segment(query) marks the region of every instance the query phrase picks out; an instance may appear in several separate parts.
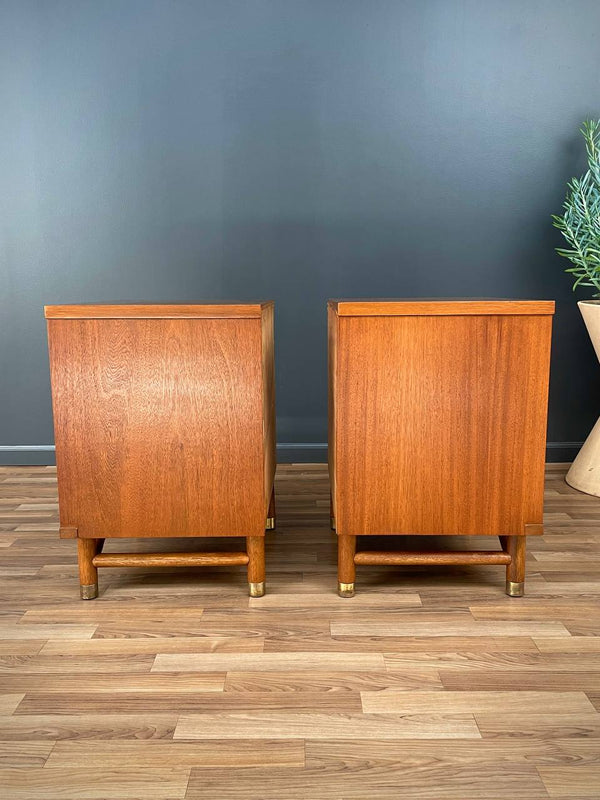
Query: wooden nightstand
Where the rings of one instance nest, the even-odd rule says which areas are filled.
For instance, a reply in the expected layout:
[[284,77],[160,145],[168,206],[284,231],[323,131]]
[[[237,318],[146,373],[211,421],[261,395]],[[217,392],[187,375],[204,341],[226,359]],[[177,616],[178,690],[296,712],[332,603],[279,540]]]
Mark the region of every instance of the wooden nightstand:
[[[59,498],[60,536],[77,538],[82,598],[97,597],[97,568],[102,567],[247,565],[251,596],[265,593],[264,530],[274,527],[275,426],[273,348],[273,302],[241,305],[104,305],[46,306],[48,328]],[[208,537],[246,537],[244,552],[216,553],[102,553],[103,539],[134,537]]]
[[[328,304],[329,366],[329,458],[332,493],[332,525],[338,533],[338,591],[343,596],[353,595],[356,564],[506,564],[508,595],[521,596],[524,588],[526,535],[542,534],[545,447],[551,330],[554,301],[447,300],[339,300]],[[375,535],[486,535],[500,537],[500,551],[356,551],[356,537]]]

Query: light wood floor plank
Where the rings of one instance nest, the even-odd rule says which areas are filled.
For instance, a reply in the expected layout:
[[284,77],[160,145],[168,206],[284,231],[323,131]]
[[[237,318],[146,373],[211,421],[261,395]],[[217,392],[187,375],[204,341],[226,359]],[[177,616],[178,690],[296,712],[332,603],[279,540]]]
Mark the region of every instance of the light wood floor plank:
[[407,624],[392,622],[349,621],[331,621],[331,635],[336,636],[405,636],[409,637],[428,636],[447,636],[450,626],[455,636],[475,636],[498,637],[503,636],[550,637],[571,636],[566,627],[561,622],[538,622],[518,621],[485,622],[476,620],[461,622],[451,621],[429,622],[424,618],[423,622]]
[[129,769],[141,770],[159,764],[170,769],[182,767],[200,767],[204,769],[216,769],[220,768],[237,769],[253,767],[277,767],[302,768],[305,764],[304,742],[300,740],[235,740],[196,741],[192,743],[160,740],[94,741],[78,740],[57,742],[48,761],[48,766],[59,768],[75,768],[84,763],[91,769],[121,769],[125,763]]
[[367,713],[394,714],[444,713],[488,714],[492,713],[505,714],[509,713],[534,714],[543,708],[546,714],[557,714],[579,712],[585,714],[594,711],[594,707],[583,692],[495,691],[477,691],[413,692],[409,693],[387,690],[379,692],[361,692],[363,710]]
[[23,699],[24,695],[17,693],[10,693],[5,694],[0,694],[0,715],[4,716],[12,714]]
[[20,800],[39,800],[40,796],[47,800],[122,800],[126,798],[136,798],[151,797],[155,800],[176,800],[185,798],[190,772],[187,768],[172,769],[146,768],[135,771],[124,766],[120,769],[96,769],[92,776],[87,768],[83,766],[69,769],[46,767],[40,770],[29,771],[4,769],[0,770],[0,785],[3,785],[8,797]]
[[481,800],[485,798],[498,798],[498,786],[502,786],[502,792],[523,800],[549,800],[542,782],[533,766],[516,765],[509,769],[491,769],[487,772],[475,772],[469,767],[462,768],[430,765],[428,769],[407,767],[395,769],[368,764],[349,770],[335,763],[326,767],[321,765],[292,773],[282,770],[260,770],[240,772],[230,775],[224,771],[217,772],[192,769],[186,800],[213,800],[218,796],[220,800],[297,800],[301,798],[317,798],[321,800],[364,800],[371,797],[381,800],[397,800],[402,797],[411,800]]
[[550,796],[561,798],[598,798],[600,794],[600,765],[550,766],[538,768],[540,776]]
[[0,741],[0,769],[21,769],[26,770],[43,768],[51,752],[55,745],[54,741],[32,741],[28,742]]
[[[23,624],[87,623],[106,624],[110,622],[122,622],[124,616],[127,612],[123,603],[105,601],[96,603],[61,604],[28,610],[22,617]],[[196,623],[202,618],[203,608],[182,606],[167,606],[154,604],[149,606],[137,608],[132,622],[138,623],[142,621],[146,624],[151,623],[159,627],[164,623],[169,623],[174,625]],[[240,607],[242,602],[238,596],[237,601]]]
[[316,695],[312,692],[285,692],[269,691],[262,693],[236,692],[153,692],[151,700],[147,692],[137,693],[114,692],[110,694],[106,693],[27,693],[15,713],[34,717],[38,715],[89,715],[112,714],[116,708],[123,714],[145,714],[150,706],[153,713],[171,713],[175,714],[244,712],[256,709],[275,709],[282,712],[310,711],[316,707],[333,712],[360,712],[361,706],[359,692],[330,692]]
[[304,739],[310,736],[314,739],[383,739],[448,738],[479,739],[480,733],[471,714],[435,713],[408,715],[384,715],[357,713],[338,714],[334,713],[288,713],[255,711],[247,713],[200,714],[180,717],[173,738],[178,739],[264,738],[266,731],[271,739]]
[[573,637],[566,639],[561,637],[557,638],[546,638],[534,637],[535,646],[543,653],[556,653],[560,654],[573,653],[600,653],[600,637],[582,636]]
[[407,607],[418,607],[422,606],[419,594],[406,592],[357,594],[354,598],[349,599],[340,597],[332,592],[322,593],[266,594],[264,598],[249,598],[249,607],[263,610],[268,608],[281,609],[291,609],[296,613],[304,609],[326,609],[331,612],[337,610],[348,613],[355,609],[387,609],[391,610]]
[[234,653],[249,652],[255,653],[264,651],[264,637],[253,636],[243,637],[215,637],[207,636],[185,637],[172,637],[152,636],[154,637],[94,639],[70,641],[66,648],[63,641],[48,641],[41,649],[41,655],[59,655],[67,652],[72,656],[79,655],[87,657],[96,656],[116,656],[124,658],[135,655],[156,655],[160,653],[191,653],[230,652]]
[[[93,673],[91,679],[87,679],[85,685],[85,695],[100,694],[146,693],[149,703],[154,693],[172,693],[222,692],[225,684],[225,673],[187,673],[183,674],[143,673],[122,673],[108,672],[106,673]],[[9,692],[40,693],[74,693],[81,684],[81,673],[23,673],[17,672],[0,676],[0,685]],[[109,702],[105,697],[104,702]]]
[[63,625],[28,625],[16,623],[12,624],[0,623],[0,638],[17,640],[20,639],[33,639],[37,640],[44,639],[88,639],[92,637],[96,630],[97,625],[79,625],[75,624],[71,625],[67,624]]
[[158,654],[152,668],[152,672],[223,671],[271,671],[292,670],[296,671],[304,669],[315,670],[351,671],[372,670],[378,671],[385,670],[383,655],[374,653],[346,653],[342,654],[311,652],[308,658],[303,654],[287,653],[257,653],[225,654],[217,653],[195,654]]
[[596,671],[559,671],[555,670],[547,671],[542,669],[525,671],[519,669],[498,671],[498,670],[470,672],[446,670],[440,670],[439,675],[442,683],[446,689],[470,692],[480,690],[519,690],[522,694],[522,690],[567,691],[600,692],[600,664],[596,664]]
[[375,741],[369,740],[313,740],[308,738],[305,742],[306,764],[314,767],[334,761],[345,764],[348,768],[366,761],[374,764],[402,766],[418,766],[425,768],[433,762],[447,765],[481,767],[507,766],[517,763],[558,765],[556,764],[600,764],[600,752],[598,740],[592,739],[541,739],[516,737],[503,739],[463,740],[458,739],[430,740]]
[[291,692],[336,692],[374,690],[390,688],[406,691],[417,689],[443,689],[437,670],[420,669],[398,673],[369,671],[361,672],[340,672],[315,670],[268,672],[228,672],[225,683],[225,691],[248,692],[278,691]]
[[56,655],[46,656],[41,654],[32,656],[0,656],[0,674],[29,674],[84,673],[115,673],[150,672],[154,659],[153,654],[127,656],[123,658],[116,656],[82,656]]
[[51,714],[47,715],[15,715],[8,717],[0,716],[0,741],[47,741],[86,739],[100,740],[105,739],[172,739],[178,719],[176,714],[155,713],[150,708],[143,713],[131,715],[124,714],[70,715]]
[[26,655],[34,655],[40,652],[42,648],[46,643],[45,639],[31,640],[22,640],[6,639],[0,641],[0,656],[7,655],[11,656]]
[[[308,634],[302,638],[289,636],[284,633],[267,636],[264,646],[265,652],[352,652],[385,652],[386,656],[392,653],[404,654],[408,653],[437,652],[442,653],[458,651],[472,653],[539,653],[538,649],[530,637],[517,637],[453,636],[449,635],[441,636],[406,637],[398,636],[354,636],[332,637],[327,633],[317,634]],[[568,641],[567,637],[562,637],[561,641]]]
[[511,602],[500,604],[488,604],[470,605],[470,611],[474,618],[480,620],[526,620],[530,621],[541,620],[548,620],[550,614],[557,620],[577,620],[600,616],[600,603],[596,600],[554,600],[550,609],[546,599],[532,598],[526,597],[517,603]]
[[479,729],[483,738],[499,738],[503,739],[512,737],[518,740],[541,739],[561,739],[574,738],[578,740],[584,738],[600,739],[600,714],[579,711],[556,713],[552,711],[543,714],[539,711],[546,706],[540,706],[537,712],[525,715],[520,713],[476,713],[475,718]]
[[[559,672],[571,675],[575,673],[600,671],[600,662],[596,652],[559,652],[528,652],[524,653],[498,652],[460,652],[384,653],[386,666],[389,672],[431,668],[455,672],[459,670],[468,673],[476,673],[472,678],[476,680],[482,671],[501,671],[527,673],[534,675],[550,672]],[[555,641],[565,641],[563,638]]]

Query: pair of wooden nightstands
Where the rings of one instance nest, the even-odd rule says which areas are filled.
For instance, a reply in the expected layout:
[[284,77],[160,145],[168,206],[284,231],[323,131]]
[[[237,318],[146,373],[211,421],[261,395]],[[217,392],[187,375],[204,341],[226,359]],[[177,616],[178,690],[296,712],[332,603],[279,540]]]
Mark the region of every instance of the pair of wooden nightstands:
[[[274,527],[275,419],[273,351],[273,302],[237,305],[103,305],[47,307],[58,482],[61,537],[77,538],[82,598],[96,598],[98,567],[246,565],[251,596],[262,596],[265,586],[264,531]],[[378,300],[329,302],[329,460],[332,491],[332,521],[338,535],[338,591],[343,596],[353,595],[356,564],[505,564],[508,595],[523,594],[526,535],[542,533],[544,462],[551,329],[553,301],[404,301]],[[105,537],[245,537],[246,548],[238,553],[103,553]],[[440,551],[356,550],[357,536],[477,534],[500,537],[500,551]]]

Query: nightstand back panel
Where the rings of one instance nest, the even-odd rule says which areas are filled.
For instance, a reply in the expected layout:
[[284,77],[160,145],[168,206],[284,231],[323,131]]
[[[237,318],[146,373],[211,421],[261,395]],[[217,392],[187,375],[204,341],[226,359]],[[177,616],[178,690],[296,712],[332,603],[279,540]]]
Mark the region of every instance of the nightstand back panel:
[[330,310],[330,342],[336,342],[330,372],[332,456],[335,519],[338,534],[465,534],[524,535],[526,525],[542,524],[545,438],[552,315],[502,314],[476,315],[338,316]]
[[80,537],[254,536],[264,534],[266,505],[272,486],[266,487],[263,451],[263,361],[262,323],[260,318],[170,318],[48,319],[61,528],[76,528]]

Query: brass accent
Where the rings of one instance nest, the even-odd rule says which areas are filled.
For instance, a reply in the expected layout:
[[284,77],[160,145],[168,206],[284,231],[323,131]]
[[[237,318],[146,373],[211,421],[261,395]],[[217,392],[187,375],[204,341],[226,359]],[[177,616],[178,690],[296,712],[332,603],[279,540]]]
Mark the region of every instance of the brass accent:
[[524,595],[524,582],[516,582],[508,580],[506,582],[506,594],[512,597],[520,597]]
[[274,530],[275,528],[275,517],[268,517],[267,516],[265,529],[268,530]]
[[251,597],[262,597],[265,593],[265,581],[261,582],[249,582],[249,593]]
[[345,598],[353,597],[355,593],[355,586],[353,582],[351,583],[338,582],[338,596]]
[[98,594],[98,584],[90,584],[88,585],[80,585],[80,591],[81,599],[85,600],[89,600],[97,598]]

